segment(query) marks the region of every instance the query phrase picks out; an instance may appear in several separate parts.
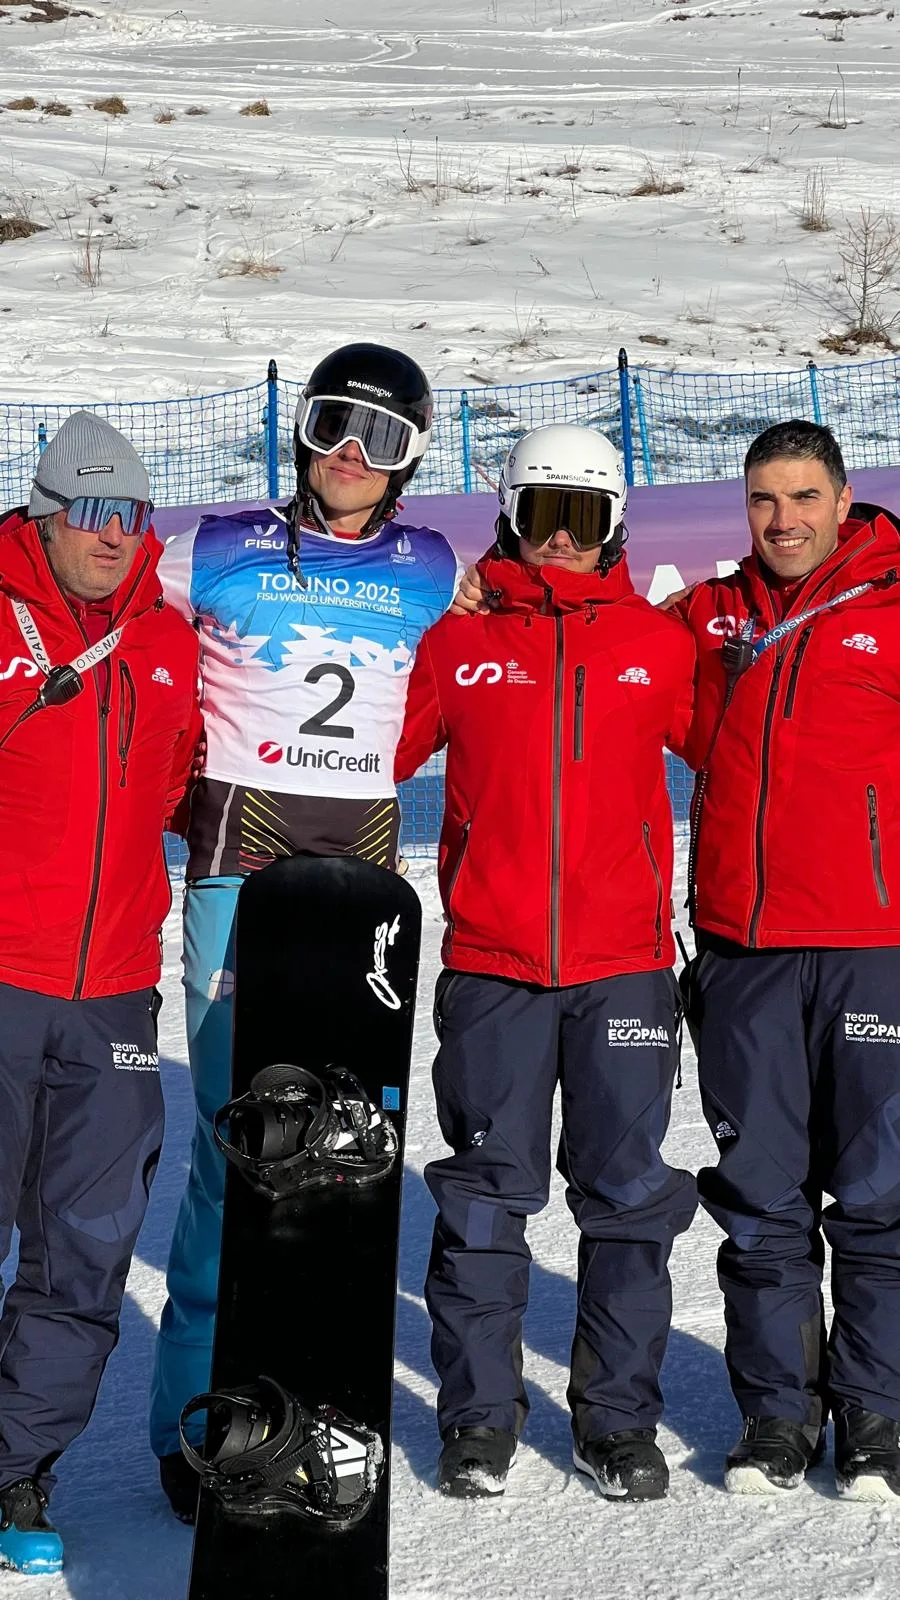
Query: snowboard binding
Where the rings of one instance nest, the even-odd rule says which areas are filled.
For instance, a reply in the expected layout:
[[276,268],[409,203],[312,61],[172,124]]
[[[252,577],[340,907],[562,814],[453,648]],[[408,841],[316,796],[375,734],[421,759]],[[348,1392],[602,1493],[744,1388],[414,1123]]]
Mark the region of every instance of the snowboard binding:
[[[194,1397],[182,1411],[180,1422],[181,1450],[206,1487],[233,1513],[262,1517],[292,1511],[322,1527],[339,1530],[353,1526],[367,1514],[376,1493],[385,1457],[381,1437],[325,1405],[311,1411],[273,1379],[262,1377],[255,1384],[235,1386]],[[185,1435],[185,1423],[202,1410],[207,1413],[206,1442],[199,1452]]]
[[398,1136],[392,1123],[368,1097],[354,1076],[341,1067],[328,1066],[321,1077],[297,1065],[273,1064],[256,1073],[246,1094],[230,1101],[215,1114],[214,1131],[219,1148],[255,1190],[272,1202],[295,1196],[310,1185],[329,1181],[362,1185],[375,1183],[389,1174],[398,1153]]

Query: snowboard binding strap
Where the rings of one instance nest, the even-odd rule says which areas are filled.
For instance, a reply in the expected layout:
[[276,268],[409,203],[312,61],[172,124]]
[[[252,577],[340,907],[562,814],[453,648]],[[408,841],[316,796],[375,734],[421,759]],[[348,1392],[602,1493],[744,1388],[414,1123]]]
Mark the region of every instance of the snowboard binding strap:
[[310,1185],[324,1182],[372,1184],[385,1177],[394,1165],[400,1143],[392,1123],[371,1101],[355,1077],[344,1068],[329,1066],[320,1077],[302,1067],[280,1063],[264,1068],[253,1077],[249,1091],[219,1109],[213,1123],[218,1146],[256,1191],[271,1201],[293,1197]]
[[[290,1510],[320,1525],[340,1530],[358,1523],[372,1505],[382,1470],[384,1454],[381,1437],[325,1405],[311,1411],[273,1379],[262,1376],[256,1384],[228,1388],[194,1397],[182,1411],[180,1422],[181,1450],[206,1487],[232,1512],[262,1516]],[[206,1440],[202,1453],[191,1444],[185,1433],[185,1422],[202,1410],[208,1414]]]

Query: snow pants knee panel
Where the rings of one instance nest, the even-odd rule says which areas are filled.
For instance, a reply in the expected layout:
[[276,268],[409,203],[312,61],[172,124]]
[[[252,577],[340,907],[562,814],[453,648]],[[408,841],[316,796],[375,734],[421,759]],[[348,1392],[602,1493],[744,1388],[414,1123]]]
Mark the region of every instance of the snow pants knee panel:
[[0,1486],[23,1476],[34,1476],[49,1492],[54,1462],[90,1419],[105,1363],[116,1343],[125,1281],[159,1158],[164,1123],[156,1038],[157,997],[153,989],[86,1001],[60,1001],[2,984],[0,988],[0,1257],[6,1257],[14,1224],[20,1231],[19,1264],[0,1317]]
[[579,1293],[570,1396],[577,1431],[583,1435],[653,1424],[660,1411],[658,1376],[672,1309],[666,1262],[676,1233],[689,1225],[697,1202],[692,1178],[667,1167],[658,1150],[667,1126],[677,1050],[675,985],[670,973],[630,975],[562,990],[548,990],[460,973],[444,973],[438,980],[435,1017],[442,1044],[433,1070],[439,1121],[454,1154],[427,1166],[425,1177],[439,1207],[426,1291],[433,1322],[433,1358],[442,1382],[438,1408],[440,1428],[480,1424],[520,1430],[527,1408],[521,1361],[521,1331],[531,1257],[525,1235],[526,1219],[545,1205],[550,1187],[553,1096],[560,1081],[564,1125],[558,1165],[567,1180],[567,1199],[582,1235],[579,1259]]
[[[728,1331],[725,1354],[735,1395],[744,1414],[780,1415],[802,1423],[820,1421],[827,1405],[857,1405],[900,1419],[900,1363],[895,1332],[900,1320],[900,1011],[897,1007],[900,949],[747,952],[707,950],[698,971],[703,1000],[699,1063],[704,1111],[719,1148],[719,1164],[698,1174],[701,1199],[727,1235],[718,1255]],[[833,1326],[826,1350],[821,1285],[825,1235],[832,1248]]]

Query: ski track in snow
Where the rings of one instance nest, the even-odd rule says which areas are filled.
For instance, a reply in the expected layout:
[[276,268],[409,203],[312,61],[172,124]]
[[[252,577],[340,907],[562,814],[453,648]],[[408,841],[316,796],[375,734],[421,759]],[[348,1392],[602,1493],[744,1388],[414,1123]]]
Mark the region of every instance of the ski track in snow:
[[[422,1294],[433,1210],[422,1177],[423,1165],[443,1151],[433,1112],[429,1070],[435,1047],[431,1024],[431,992],[438,967],[441,924],[432,863],[422,861],[410,870],[425,908],[424,948],[413,1069],[401,1251],[393,1477],[392,1594],[399,1600],[617,1600],[635,1594],[646,1600],[726,1600],[737,1584],[743,1600],[894,1600],[900,1539],[900,1507],[838,1504],[828,1463],[815,1470],[806,1485],[778,1500],[735,1499],[721,1489],[721,1458],[739,1430],[720,1352],[723,1330],[715,1272],[716,1229],[703,1215],[676,1245],[673,1259],[674,1323],[664,1372],[667,1412],[660,1438],[673,1470],[670,1499],[655,1506],[609,1505],[572,1466],[565,1393],[573,1311],[576,1234],[557,1176],[548,1210],[528,1225],[535,1261],[525,1339],[526,1372],[532,1407],[523,1447],[503,1501],[481,1505],[450,1504],[435,1494],[435,1381],[429,1359],[429,1326]],[[169,1118],[164,1153],[128,1287],[120,1345],[111,1359],[92,1424],[61,1461],[53,1511],[66,1540],[67,1566],[62,1579],[41,1580],[0,1573],[0,1594],[40,1600],[177,1600],[186,1592],[191,1534],[172,1520],[163,1503],[146,1437],[147,1391],[155,1328],[163,1300],[166,1253],[186,1168],[193,1113],[181,1008],[178,909],[168,922],[160,1043]],[[695,1170],[715,1155],[698,1103],[694,1057],[685,1043],[683,1088],[675,1094],[667,1158]],[[683,899],[684,846],[676,902]]]
[[[692,367],[805,365],[823,335],[848,325],[837,244],[847,216],[897,203],[895,108],[900,87],[900,22],[886,6],[852,7],[844,24],[803,0],[545,0],[458,0],[451,19],[414,11],[409,0],[258,0],[249,19],[237,0],[76,0],[92,14],[50,26],[28,25],[19,6],[0,17],[0,215],[24,212],[45,231],[0,247],[0,393],[4,398],[141,399],[204,392],[260,381],[270,354],[295,378],[341,338],[387,336],[407,346],[441,385],[558,377],[613,364],[623,341],[635,362]],[[830,229],[816,234],[800,227],[806,178],[821,168]],[[114,119],[90,108],[97,95],[123,96],[129,113]],[[241,118],[238,109],[265,97],[271,117]],[[7,102],[31,94],[39,108],[13,112]],[[674,192],[634,194],[648,178]],[[56,99],[72,110],[67,118],[40,109]]]

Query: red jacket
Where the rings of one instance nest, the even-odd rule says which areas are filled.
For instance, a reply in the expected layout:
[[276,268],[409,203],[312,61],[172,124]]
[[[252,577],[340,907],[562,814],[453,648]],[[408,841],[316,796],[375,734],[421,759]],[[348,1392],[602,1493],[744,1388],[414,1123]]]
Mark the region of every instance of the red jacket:
[[786,618],[827,602],[854,586],[871,581],[873,588],[808,620],[763,653],[736,682],[726,711],[722,641],[755,614],[757,639],[776,624],[771,594],[755,554],[744,560],[738,573],[698,584],[677,608],[693,630],[700,658],[697,707],[686,755],[695,767],[708,760],[708,776],[699,816],[696,873],[696,919],[698,927],[748,947],[830,946],[861,947],[900,944],[900,535],[886,514],[874,512],[870,521],[850,521],[841,528],[838,549],[789,597]]
[[25,601],[53,666],[73,661],[86,647],[87,636],[53,574],[35,525],[16,512],[0,524],[0,982],[62,998],[92,998],[153,986],[160,973],[160,928],[172,901],[162,848],[162,830],[183,794],[202,727],[197,704],[198,640],[190,626],[164,601],[155,569],[162,549],[152,534],[146,536],[129,574],[111,600],[113,626],[125,625],[121,641],[105,662],[84,673],[85,690],[68,703],[44,708],[12,728],[46,681],[32,659],[12,609],[11,597]]
[[433,751],[448,745],[445,810],[439,853],[439,881],[448,922],[443,953],[447,966],[551,987],[669,966],[675,957],[671,933],[672,820],[665,780],[663,745],[680,746],[690,714],[694,650],[688,631],[635,595],[624,559],[605,579],[491,559],[479,565],[489,589],[499,591],[500,609],[486,616],[443,617],[418,645],[396,765],[397,779],[407,779]]

